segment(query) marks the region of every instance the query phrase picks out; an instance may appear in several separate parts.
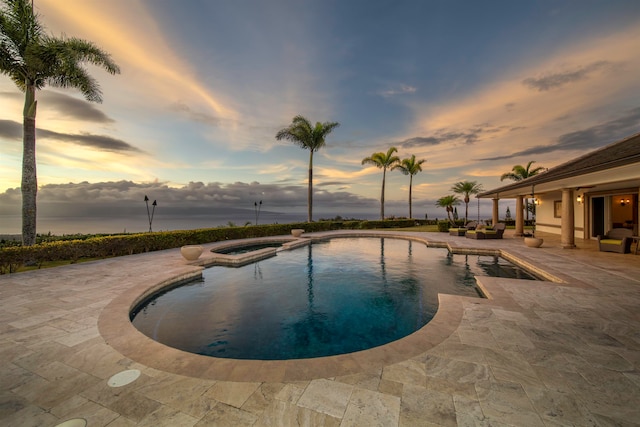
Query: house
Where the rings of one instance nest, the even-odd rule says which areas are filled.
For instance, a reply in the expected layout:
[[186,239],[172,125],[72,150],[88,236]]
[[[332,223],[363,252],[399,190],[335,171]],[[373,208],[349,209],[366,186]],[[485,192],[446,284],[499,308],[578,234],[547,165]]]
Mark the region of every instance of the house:
[[524,234],[524,212],[525,200],[529,201],[533,200],[536,205],[536,230],[561,235],[561,244],[563,248],[575,248],[575,238],[594,239],[614,228],[628,228],[633,230],[634,235],[638,235],[638,225],[640,221],[638,205],[638,198],[640,190],[640,133],[638,133],[521,181],[478,194],[478,198],[491,198],[493,202],[493,224],[498,222],[499,203],[500,199],[516,199],[516,237]]

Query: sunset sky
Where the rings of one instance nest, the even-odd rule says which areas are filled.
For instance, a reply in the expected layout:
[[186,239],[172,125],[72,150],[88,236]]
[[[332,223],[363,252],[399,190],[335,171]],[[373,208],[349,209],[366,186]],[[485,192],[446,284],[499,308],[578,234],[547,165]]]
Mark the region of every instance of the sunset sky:
[[[640,130],[640,1],[524,1],[232,0],[35,0],[36,10],[51,34],[86,38],[110,53],[123,72],[115,76],[91,67],[103,90],[103,104],[86,103],[78,91],[48,88],[38,93],[37,146],[40,215],[66,216],[132,214],[146,193],[167,213],[233,208],[253,209],[255,200],[264,200],[263,210],[306,213],[307,151],[273,136],[299,113],[314,121],[338,121],[341,125],[327,138],[327,146],[314,156],[314,218],[365,212],[374,217],[378,213],[382,171],[360,163],[363,158],[396,145],[400,156],[426,159],[423,172],[414,177],[414,217],[447,215],[433,203],[449,193],[453,183],[464,180],[479,181],[487,190],[500,186],[499,175],[534,159],[537,166],[551,167]],[[4,74],[0,78],[0,217],[19,216],[23,95]],[[408,216],[408,177],[394,171],[387,176],[386,215]],[[1,226],[0,232],[19,231],[19,227]]]

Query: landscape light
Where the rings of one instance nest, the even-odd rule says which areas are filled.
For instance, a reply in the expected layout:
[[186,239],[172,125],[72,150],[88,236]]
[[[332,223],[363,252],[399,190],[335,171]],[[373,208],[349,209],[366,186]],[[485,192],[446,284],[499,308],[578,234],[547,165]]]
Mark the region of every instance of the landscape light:
[[258,225],[258,221],[261,207],[263,203],[261,199],[258,204],[258,202],[254,202],[255,216],[256,216],[255,225]]
[[153,201],[152,206],[152,210],[150,213],[148,205],[149,198],[145,194],[144,200],[146,205],[148,217],[149,227],[149,232],[152,232],[152,223],[155,210],[155,209],[157,205],[157,201],[155,200]]

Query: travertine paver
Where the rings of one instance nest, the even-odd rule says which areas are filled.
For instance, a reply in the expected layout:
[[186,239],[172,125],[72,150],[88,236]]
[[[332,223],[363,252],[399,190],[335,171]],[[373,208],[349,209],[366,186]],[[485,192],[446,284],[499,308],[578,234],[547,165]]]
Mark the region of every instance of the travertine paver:
[[312,381],[307,387],[298,401],[298,405],[329,415],[336,418],[342,418],[354,388],[353,386],[338,382],[322,379]]
[[[128,322],[104,317],[122,296],[138,288],[147,288],[173,277],[197,273],[198,267],[186,264],[176,250],[130,256],[0,277],[0,426],[52,426],[71,418],[85,418],[90,426],[374,426],[569,426],[640,426],[640,255],[596,252],[593,243],[579,241],[577,250],[561,250],[557,236],[546,236],[542,249],[530,249],[507,232],[504,240],[480,241],[438,233],[410,233],[437,245],[449,244],[456,251],[477,247],[500,250],[562,279],[566,283],[536,282],[481,277],[477,279],[493,298],[486,300],[443,296],[437,318],[422,330],[405,339],[371,351],[345,357],[320,359],[304,364],[273,362],[246,364],[189,357],[161,347],[127,346],[137,336],[126,328],[105,338],[104,332]],[[108,377],[127,369],[139,369],[143,373],[135,382],[115,389],[107,386]]]

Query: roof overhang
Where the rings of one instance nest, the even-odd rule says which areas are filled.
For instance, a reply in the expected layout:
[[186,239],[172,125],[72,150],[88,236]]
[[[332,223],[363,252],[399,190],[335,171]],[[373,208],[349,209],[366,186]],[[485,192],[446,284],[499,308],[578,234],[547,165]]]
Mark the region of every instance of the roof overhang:
[[634,163],[618,167],[574,176],[558,177],[549,181],[545,181],[542,174],[532,177],[537,179],[531,180],[527,179],[519,182],[482,193],[477,196],[479,198],[495,198],[502,199],[530,195],[534,192],[540,194],[567,189],[581,189],[589,188],[589,191],[609,191],[622,188],[640,188],[640,163]]

